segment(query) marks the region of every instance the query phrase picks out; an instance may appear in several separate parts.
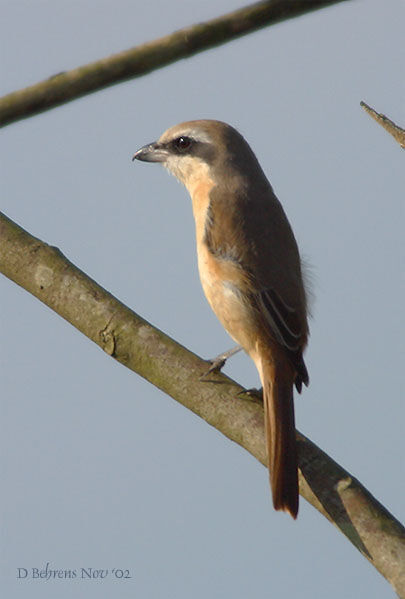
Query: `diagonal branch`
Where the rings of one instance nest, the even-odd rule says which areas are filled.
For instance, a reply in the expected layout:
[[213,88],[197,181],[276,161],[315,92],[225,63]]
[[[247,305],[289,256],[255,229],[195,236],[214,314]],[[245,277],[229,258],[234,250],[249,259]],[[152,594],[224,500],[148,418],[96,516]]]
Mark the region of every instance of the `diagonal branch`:
[[[138,316],[66,259],[58,249],[50,246],[32,236],[0,213],[0,271],[50,307],[102,348],[105,352],[155,385],[247,450],[262,463],[266,464],[263,423],[263,410],[261,402],[236,397],[243,388],[222,373],[212,375],[208,382],[200,382],[200,376],[207,368],[207,363]],[[405,530],[397,520],[353,477],[306,437],[297,432],[300,473],[300,494],[337,527],[392,585],[400,597],[405,598]]]
[[246,34],[267,26],[344,0],[265,0],[251,5],[209,21],[187,27],[166,36],[72,70],[60,73],[43,81],[0,98],[0,128],[21,119],[29,117],[109,86],[140,76],[184,58],[225,43]]
[[399,143],[401,147],[405,149],[405,130],[400,127],[383,114],[375,111],[372,107],[368,106],[365,102],[361,101],[360,104],[369,115],[375,120],[393,136],[395,140]]

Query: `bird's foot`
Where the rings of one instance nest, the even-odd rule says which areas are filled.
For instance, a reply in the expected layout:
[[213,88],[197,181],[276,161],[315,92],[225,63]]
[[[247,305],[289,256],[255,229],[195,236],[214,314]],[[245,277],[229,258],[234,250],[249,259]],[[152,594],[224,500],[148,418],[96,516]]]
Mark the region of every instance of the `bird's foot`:
[[252,388],[250,389],[244,389],[236,394],[240,397],[247,396],[248,399],[258,401],[261,403],[263,402],[263,389],[260,389]]
[[214,372],[220,372],[229,358],[238,352],[243,348],[238,345],[227,351],[220,354],[214,358],[208,361],[212,364],[205,373],[200,377],[200,381],[204,381],[208,376]]

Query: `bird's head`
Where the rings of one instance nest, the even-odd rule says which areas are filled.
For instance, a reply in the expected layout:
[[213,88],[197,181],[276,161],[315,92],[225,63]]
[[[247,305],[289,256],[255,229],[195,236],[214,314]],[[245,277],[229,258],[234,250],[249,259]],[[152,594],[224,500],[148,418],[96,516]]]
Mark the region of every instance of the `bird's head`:
[[133,159],[149,162],[160,162],[178,179],[184,184],[191,194],[197,182],[209,179],[215,186],[228,177],[250,172],[254,174],[260,167],[255,156],[249,146],[240,133],[224,122],[212,120],[196,120],[182,123],[166,130],[157,141],[146,145],[141,148],[134,154]]

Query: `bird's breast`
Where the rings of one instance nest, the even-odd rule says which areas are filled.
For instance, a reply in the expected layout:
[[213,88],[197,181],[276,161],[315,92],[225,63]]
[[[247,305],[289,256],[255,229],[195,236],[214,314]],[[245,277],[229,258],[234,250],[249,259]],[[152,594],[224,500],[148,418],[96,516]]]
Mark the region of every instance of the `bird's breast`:
[[202,286],[207,299],[211,307],[223,326],[234,340],[245,348],[249,352],[252,341],[251,330],[256,327],[254,310],[246,299],[248,289],[247,276],[237,261],[216,255],[207,245],[206,236],[207,218],[209,221],[210,192],[214,185],[212,180],[204,178],[189,192],[192,198],[193,210],[196,228],[196,237],[199,273]]
[[198,244],[198,266],[201,283],[208,302],[223,326],[234,340],[250,352],[252,341],[251,333],[257,326],[254,310],[247,300],[247,295],[243,292],[244,280],[240,267],[231,261],[219,259],[212,254],[204,242]]

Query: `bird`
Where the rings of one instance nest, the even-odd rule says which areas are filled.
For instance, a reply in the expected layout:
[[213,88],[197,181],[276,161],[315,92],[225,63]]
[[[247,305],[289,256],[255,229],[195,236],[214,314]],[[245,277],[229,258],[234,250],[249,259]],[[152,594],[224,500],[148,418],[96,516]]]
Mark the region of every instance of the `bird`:
[[242,135],[232,126],[218,120],[191,120],[171,127],[156,141],[140,148],[133,156],[133,160],[160,163],[186,187],[191,198],[196,231],[198,266],[202,287],[209,304],[228,334],[241,346],[254,362],[263,387],[264,421],[268,468],[274,508],[288,513],[295,519],[298,513],[299,501],[298,465],[293,394],[294,385],[300,394],[303,384],[308,386],[309,378],[303,355],[309,336],[307,295],[299,249],[288,219],[253,151]]

